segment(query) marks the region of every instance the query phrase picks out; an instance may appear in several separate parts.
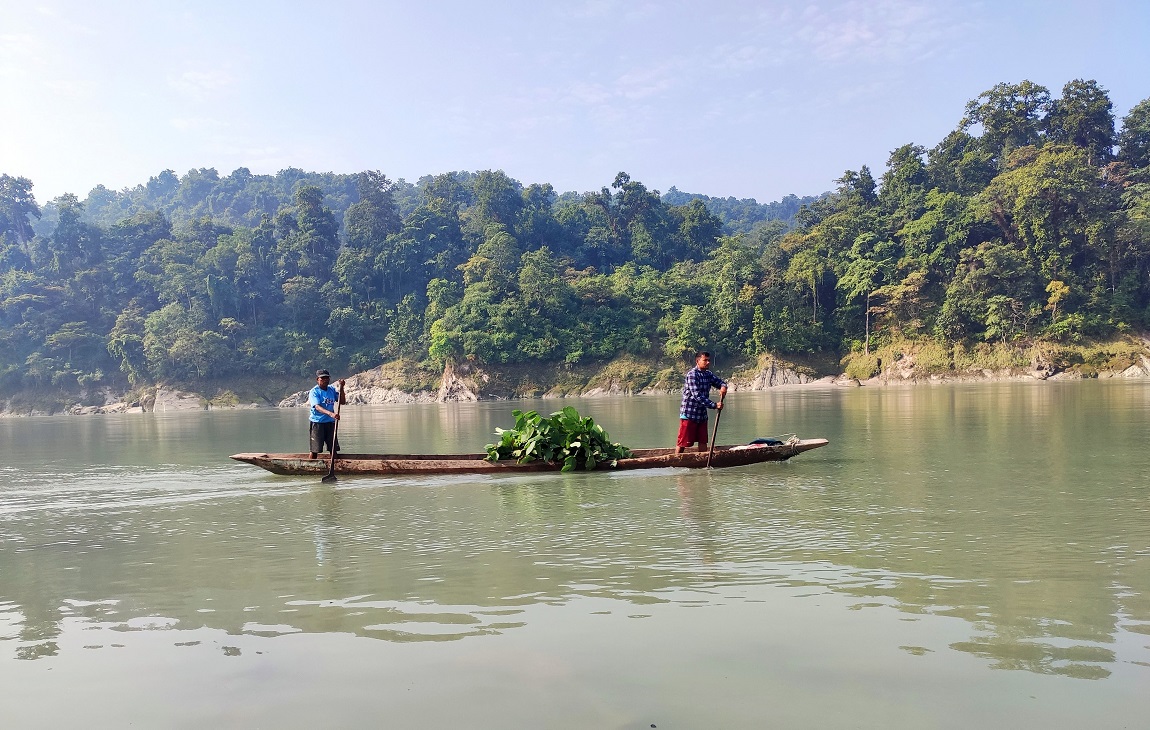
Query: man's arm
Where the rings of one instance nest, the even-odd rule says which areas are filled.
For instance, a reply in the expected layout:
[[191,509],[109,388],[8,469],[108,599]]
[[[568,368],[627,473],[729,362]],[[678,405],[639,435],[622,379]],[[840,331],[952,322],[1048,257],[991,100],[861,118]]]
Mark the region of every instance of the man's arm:
[[712,385],[720,389],[721,395],[725,395],[729,384],[711,371],[708,371],[712,378]]
[[720,402],[715,405],[715,409],[720,409],[723,407],[722,402],[722,397],[726,394],[728,387],[728,383],[711,371],[708,371],[712,378],[712,383],[714,386],[719,388],[720,396]]

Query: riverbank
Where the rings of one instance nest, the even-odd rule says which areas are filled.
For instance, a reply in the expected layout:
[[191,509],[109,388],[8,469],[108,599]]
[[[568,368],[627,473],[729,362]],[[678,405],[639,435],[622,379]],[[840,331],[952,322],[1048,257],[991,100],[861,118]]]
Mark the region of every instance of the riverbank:
[[[730,383],[732,391],[757,391],[780,387],[867,387],[1017,380],[1057,380],[1095,378],[1150,378],[1150,339],[1129,337],[1113,342],[1079,346],[1039,344],[1024,348],[982,345],[968,350],[957,344],[949,349],[931,340],[901,341],[864,353],[853,353],[839,360],[828,358],[784,359],[762,354],[757,361],[716,368]],[[664,395],[680,392],[683,364],[624,355],[604,365],[488,365],[470,361],[448,364],[441,370],[419,362],[400,360],[347,376],[348,404],[355,405],[546,398]],[[160,384],[120,393],[108,388],[90,393],[28,392],[0,403],[0,416],[53,415],[84,415],[304,406],[311,383],[307,378],[282,377],[239,378],[179,386]]]

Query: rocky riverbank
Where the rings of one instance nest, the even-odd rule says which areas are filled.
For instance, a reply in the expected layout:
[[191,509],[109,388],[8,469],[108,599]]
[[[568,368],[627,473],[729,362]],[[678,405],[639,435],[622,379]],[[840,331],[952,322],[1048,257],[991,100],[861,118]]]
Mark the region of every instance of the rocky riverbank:
[[[348,404],[471,401],[534,397],[549,398],[661,395],[680,391],[682,375],[680,371],[663,363],[648,363],[630,357],[618,359],[601,368],[490,367],[469,363],[447,366],[436,379],[423,378],[425,387],[409,388],[411,372],[391,363],[347,378]],[[739,369],[729,376],[733,390],[760,390],[781,385],[807,385],[819,380],[819,376],[802,367],[764,357],[755,367]],[[306,404],[307,389],[286,396],[278,405],[283,408]]]
[[[494,366],[464,361],[435,371],[420,363],[401,360],[347,376],[348,405],[492,400],[531,397],[552,398],[662,395],[680,392],[683,366],[625,356],[604,365],[547,367],[538,365]],[[857,361],[848,364],[847,372],[826,375],[827,364],[800,364],[764,355],[755,362],[718,370],[730,382],[732,391],[758,391],[779,387],[866,387],[982,381],[1079,379],[1086,378],[1150,378],[1150,343],[1141,339],[1139,345],[1122,350],[1122,355],[1093,364],[1037,352],[1027,365],[941,369],[925,353],[908,346],[886,358],[876,357],[865,366],[861,378]],[[242,397],[227,388],[236,386],[232,382],[198,388],[199,392],[162,385],[137,390],[127,395],[107,389],[77,398],[58,393],[38,401],[9,401],[0,405],[0,415],[80,415],[185,411],[224,408],[295,407],[304,406],[311,383],[305,377],[298,380],[282,378],[275,387],[264,381],[257,394]],[[289,392],[292,385],[303,386],[299,391]]]
[[[468,364],[445,368],[438,381],[416,390],[404,387],[407,380],[391,366],[384,366],[347,378],[348,404],[362,404],[467,401],[532,397],[548,398],[664,395],[680,392],[682,372],[673,368],[661,368],[629,359],[616,361],[595,373],[553,372],[551,381],[532,370],[496,369]],[[1066,368],[1040,358],[1034,360],[1029,367],[973,368],[960,371],[930,372],[919,367],[914,353],[908,353],[875,375],[860,379],[847,374],[821,375],[809,368],[767,356],[751,366],[745,366],[722,374],[730,383],[731,391],[760,391],[778,387],[870,387],[967,382],[1061,380],[1092,378],[1150,378],[1150,351],[1138,355],[1137,361],[1118,369],[1091,370],[1080,368]],[[308,390],[302,390],[282,399],[278,407],[298,407],[306,404]]]

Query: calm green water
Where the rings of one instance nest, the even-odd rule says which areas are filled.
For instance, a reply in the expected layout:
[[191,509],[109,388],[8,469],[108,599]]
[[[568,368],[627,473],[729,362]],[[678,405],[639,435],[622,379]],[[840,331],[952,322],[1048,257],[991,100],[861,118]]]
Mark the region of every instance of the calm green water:
[[[831,445],[788,462],[725,470],[415,478],[343,478],[332,488],[307,478],[278,477],[226,459],[231,452],[303,450],[307,437],[303,409],[0,420],[0,727],[9,728],[95,727],[684,728],[754,727],[1011,728],[1145,727],[1150,710],[1150,384],[1112,381],[732,393],[719,430],[722,443],[793,432],[830,438]],[[522,402],[348,408],[339,434],[348,451],[425,452],[479,450]],[[631,447],[669,445],[676,429],[677,398],[630,398],[573,402]],[[532,401],[527,406],[548,412],[572,401]]]

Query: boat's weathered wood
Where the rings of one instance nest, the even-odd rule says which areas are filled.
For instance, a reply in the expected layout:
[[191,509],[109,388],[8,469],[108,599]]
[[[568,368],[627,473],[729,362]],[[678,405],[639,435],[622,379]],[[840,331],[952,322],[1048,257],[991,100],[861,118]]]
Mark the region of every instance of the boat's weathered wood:
[[[336,460],[336,467],[340,473],[372,475],[496,473],[558,471],[562,465],[558,463],[538,462],[519,464],[513,461],[490,462],[485,459],[486,454],[445,454],[432,455],[348,454],[340,452]],[[785,460],[799,453],[826,445],[827,439],[808,439],[775,446],[757,446],[753,448],[729,446],[716,446],[711,463],[712,467],[740,466],[768,461]],[[309,453],[241,453],[230,456],[235,460],[255,465],[277,474],[290,475],[322,474],[328,470],[329,464],[327,459],[311,459]],[[708,454],[697,452],[674,453],[674,449],[633,449],[633,458],[619,460],[616,469],[667,468],[701,468],[706,466]],[[602,465],[603,469],[613,469],[608,465]]]

